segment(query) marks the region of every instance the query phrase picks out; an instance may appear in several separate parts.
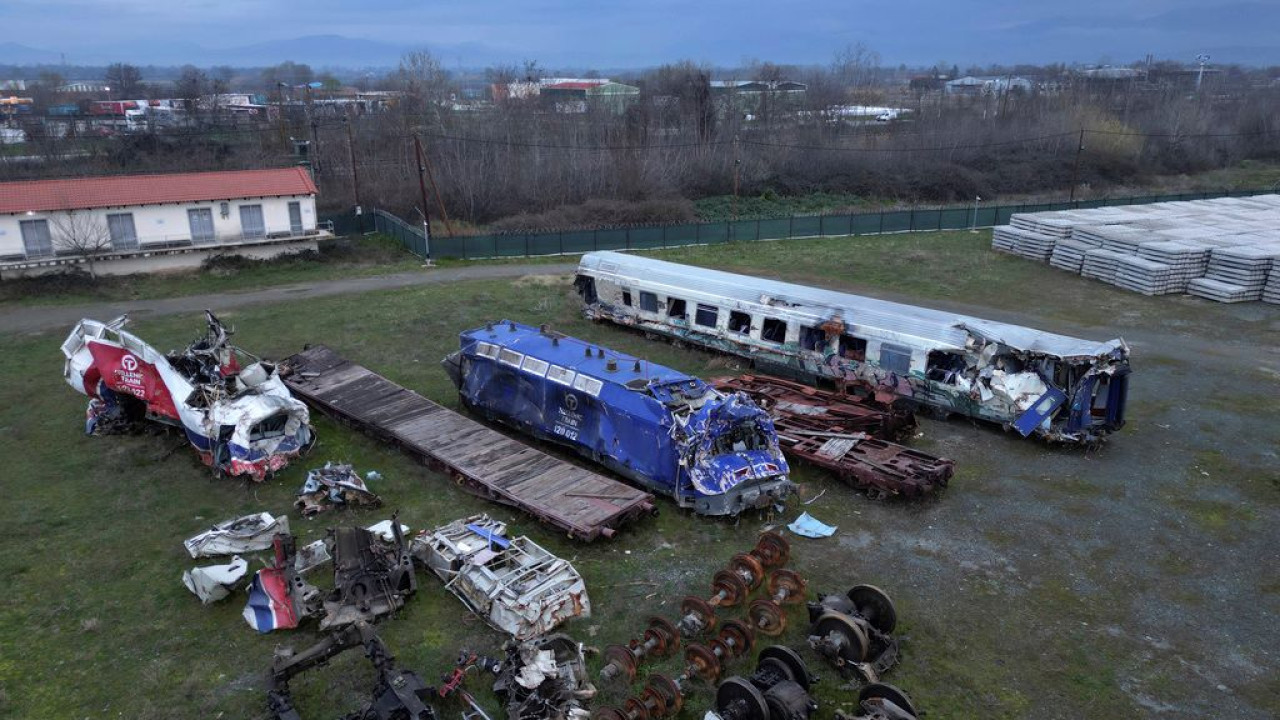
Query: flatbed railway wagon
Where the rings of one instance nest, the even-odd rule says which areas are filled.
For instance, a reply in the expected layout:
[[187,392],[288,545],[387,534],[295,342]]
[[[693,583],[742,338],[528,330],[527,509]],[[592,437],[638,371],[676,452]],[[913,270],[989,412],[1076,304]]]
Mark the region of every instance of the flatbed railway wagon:
[[652,491],[704,515],[736,515],[746,510],[767,508],[783,502],[795,489],[770,416],[743,393],[722,393],[696,377],[557,333],[507,321],[460,333],[460,349],[443,362],[465,405],[476,413],[543,440],[565,446]]
[[994,423],[1055,442],[1094,444],[1124,426],[1129,373],[1129,348],[1122,339],[1097,342],[964,315],[794,284],[612,252],[594,252],[582,256],[575,283],[587,316],[746,358],[762,371],[812,382],[831,381],[842,389],[855,388],[907,398],[942,415],[957,414]]

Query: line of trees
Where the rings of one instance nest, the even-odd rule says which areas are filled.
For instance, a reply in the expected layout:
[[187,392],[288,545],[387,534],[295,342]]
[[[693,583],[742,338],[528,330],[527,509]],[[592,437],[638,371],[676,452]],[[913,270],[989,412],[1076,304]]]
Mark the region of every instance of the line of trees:
[[[917,202],[947,202],[1046,192],[1067,193],[1073,179],[1096,192],[1140,184],[1154,175],[1187,174],[1235,164],[1245,159],[1280,160],[1280,70],[1223,72],[1201,91],[1175,83],[1082,80],[1061,67],[1015,69],[1039,83],[1032,89],[957,98],[908,81],[903,68],[886,69],[872,50],[856,45],[838,52],[827,67],[796,68],[755,61],[736,74],[743,79],[805,82],[806,91],[739,94],[712,85],[713,69],[688,60],[617,78],[641,90],[626,106],[588,103],[567,114],[540,98],[500,92],[490,106],[464,100],[459,80],[426,51],[407,53],[397,69],[374,85],[402,92],[401,102],[386,112],[339,119],[310,113],[239,131],[183,132],[123,137],[108,144],[76,145],[53,138],[45,140],[51,161],[35,167],[0,164],[0,174],[142,171],[248,167],[296,163],[296,141],[309,140],[323,206],[337,210],[355,204],[354,175],[359,175],[361,203],[413,218],[422,210],[414,138],[422,140],[430,169],[449,215],[476,224],[515,227],[689,219],[692,199],[733,193],[790,195],[833,192]],[[312,83],[317,76],[307,66],[287,63],[260,73],[261,87]],[[185,97],[221,87],[218,76],[184,68],[174,88]],[[904,110],[895,122],[849,121],[840,109],[856,105],[885,106]],[[485,79],[494,85],[537,79],[543,71],[533,63],[489,69]],[[68,146],[87,153],[62,166],[55,160]],[[923,77],[959,71],[941,62]],[[986,68],[984,74],[1013,75],[1015,68]],[[358,173],[351,172],[352,144]]]

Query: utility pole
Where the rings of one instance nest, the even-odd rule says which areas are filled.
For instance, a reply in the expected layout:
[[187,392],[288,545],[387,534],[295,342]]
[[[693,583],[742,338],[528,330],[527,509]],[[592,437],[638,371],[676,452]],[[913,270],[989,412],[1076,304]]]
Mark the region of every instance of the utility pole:
[[1070,194],[1070,201],[1074,203],[1074,197],[1076,192],[1076,188],[1078,180],[1078,174],[1080,159],[1084,146],[1083,142],[1084,138],[1085,129],[1081,128],[1079,134],[1079,139],[1072,170]]
[[428,202],[426,187],[424,176],[426,170],[424,160],[424,156],[419,138],[415,132],[414,139],[416,156],[418,164],[418,172],[422,206],[420,210],[423,220],[423,230],[427,263],[431,264],[429,216],[427,212]]
[[1196,83],[1196,90],[1198,94],[1200,92],[1203,76],[1206,64],[1210,61],[1210,56],[1203,53],[1197,56],[1197,61],[1199,66]]
[[426,176],[437,201],[437,206],[446,228],[447,233],[449,237],[453,237],[454,235],[449,217],[434,177],[434,173],[430,164],[429,155],[423,150],[421,160],[426,172]]
[[353,190],[355,209],[355,213],[358,217],[362,215],[362,211],[359,187],[358,173],[354,143],[352,124],[349,116],[343,120],[347,130]]
[[733,147],[734,166],[733,185],[732,220],[736,221],[738,217],[738,205],[740,165],[741,164],[739,144],[739,138],[735,133]]

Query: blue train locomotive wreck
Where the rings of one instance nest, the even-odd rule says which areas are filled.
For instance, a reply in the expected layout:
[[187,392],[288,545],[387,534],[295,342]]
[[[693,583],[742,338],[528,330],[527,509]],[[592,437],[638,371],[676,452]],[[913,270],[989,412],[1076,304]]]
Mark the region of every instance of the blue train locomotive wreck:
[[698,378],[547,330],[506,321],[461,333],[459,351],[448,356],[443,363],[466,405],[474,411],[539,438],[564,445],[651,490],[672,498],[678,505],[706,515],[735,515],[750,508],[764,508],[784,500],[794,489],[770,416],[743,393],[721,393]]

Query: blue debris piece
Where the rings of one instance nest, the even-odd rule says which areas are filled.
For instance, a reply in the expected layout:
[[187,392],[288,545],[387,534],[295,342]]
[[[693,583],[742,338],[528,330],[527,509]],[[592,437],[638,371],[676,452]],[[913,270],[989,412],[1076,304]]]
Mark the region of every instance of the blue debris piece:
[[790,524],[788,527],[792,532],[805,537],[816,538],[822,538],[829,537],[837,531],[838,526],[834,526],[826,525],[809,514],[805,512]]

